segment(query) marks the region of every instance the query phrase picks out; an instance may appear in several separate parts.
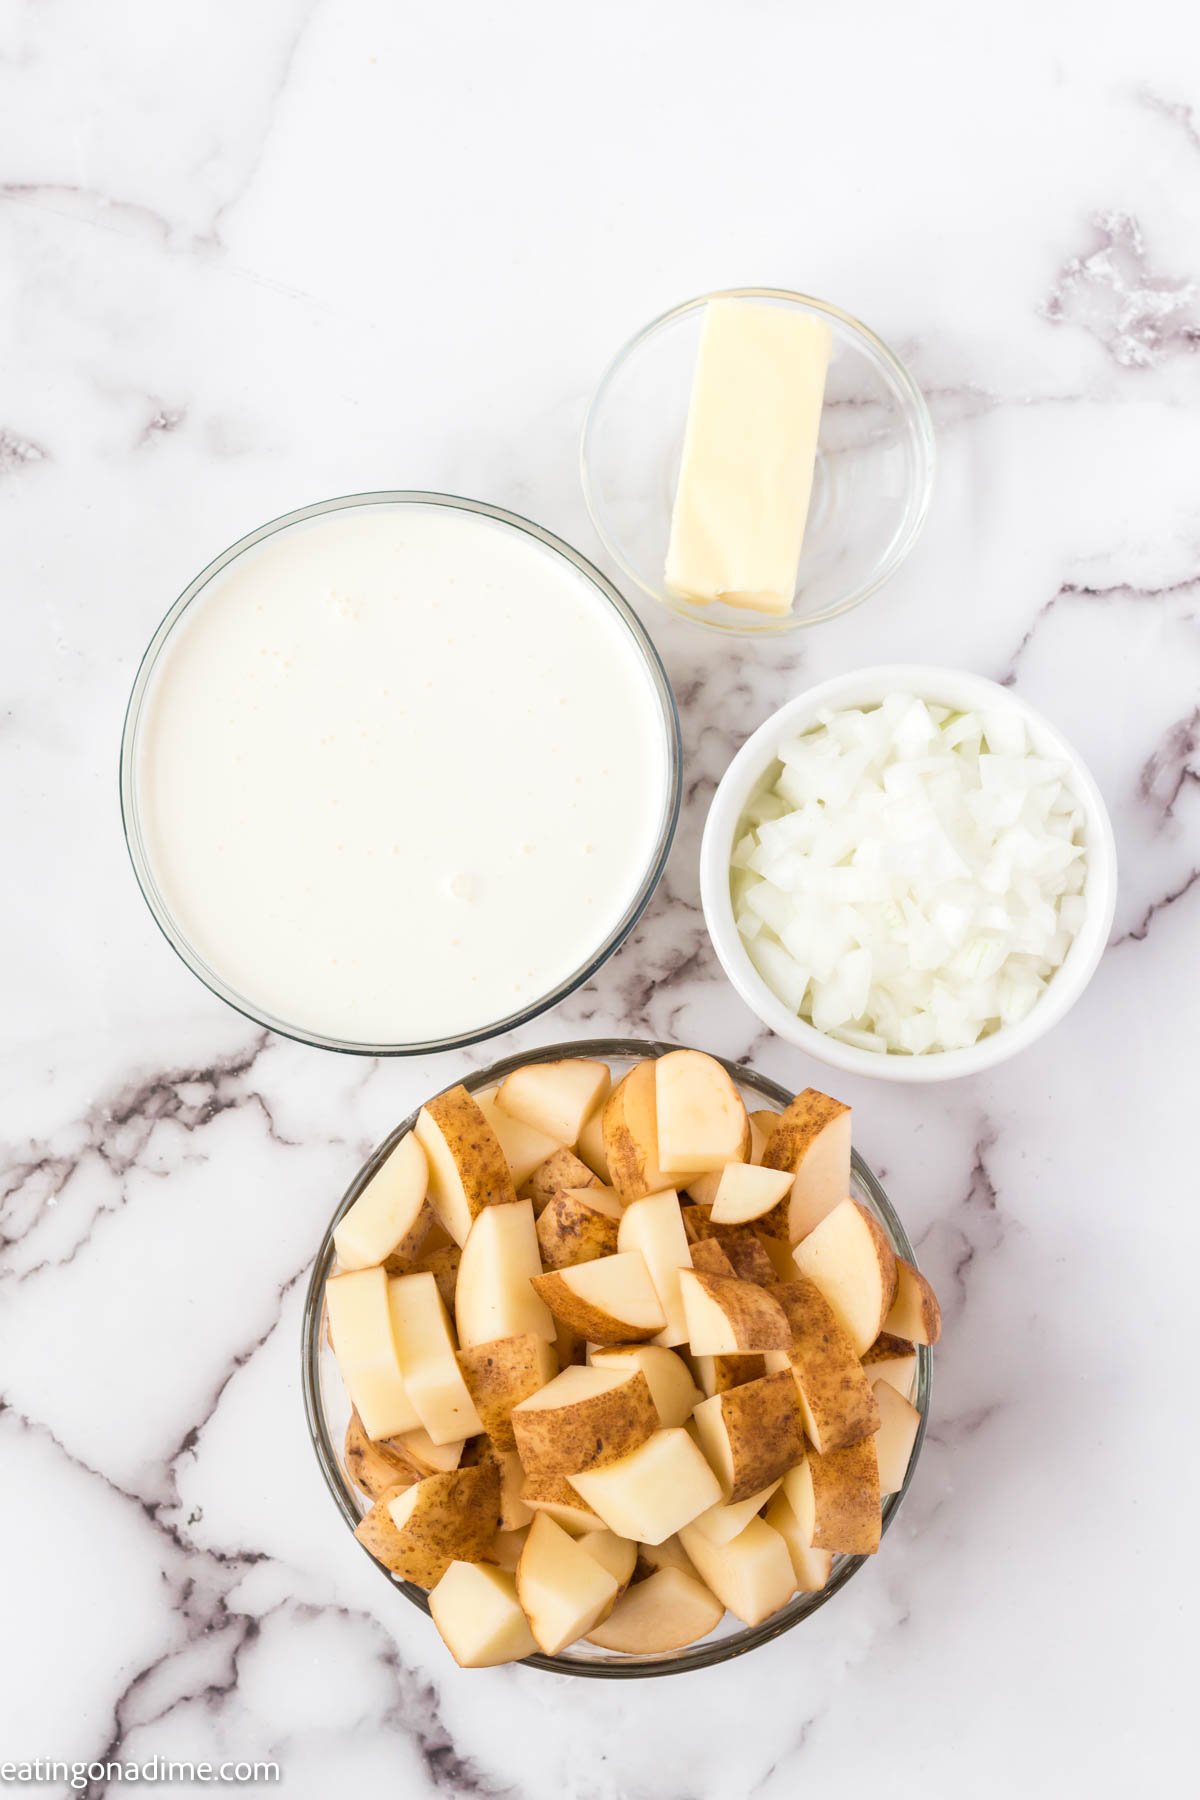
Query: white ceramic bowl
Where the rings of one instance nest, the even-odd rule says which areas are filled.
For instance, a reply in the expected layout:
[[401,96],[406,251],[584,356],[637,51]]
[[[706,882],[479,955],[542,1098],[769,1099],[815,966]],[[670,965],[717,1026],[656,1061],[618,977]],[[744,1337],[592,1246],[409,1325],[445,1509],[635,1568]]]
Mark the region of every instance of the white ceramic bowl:
[[[1111,823],[1097,785],[1077,752],[1037,711],[1007,689],[972,673],[926,665],[892,665],[859,670],[819,684],[786,704],[755,731],[731,762],[714,795],[703,836],[700,864],[702,902],[709,935],[726,974],[747,1005],[776,1035],[841,1070],[905,1082],[928,1082],[977,1073],[1013,1057],[1060,1021],[1087,986],[1107,942],[1116,905],[1117,859]],[[822,709],[875,705],[897,691],[962,710],[1007,708],[1021,715],[1036,750],[1065,762],[1085,815],[1085,920],[1041,1000],[1020,1023],[1001,1029],[971,1047],[916,1056],[874,1052],[841,1043],[790,1012],[758,974],[736,928],[730,893],[730,861],[737,828],[749,801],[769,775],[783,741],[815,725]]]

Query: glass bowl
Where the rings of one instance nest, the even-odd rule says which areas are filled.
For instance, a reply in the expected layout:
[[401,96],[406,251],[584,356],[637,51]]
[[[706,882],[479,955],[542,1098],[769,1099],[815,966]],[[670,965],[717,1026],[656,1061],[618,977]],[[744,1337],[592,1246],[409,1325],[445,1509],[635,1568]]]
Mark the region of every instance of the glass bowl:
[[[240,1013],[275,1032],[319,1048],[373,1056],[426,1054],[463,1046],[513,1030],[554,1005],[588,980],[629,935],[649,902],[664,869],[678,821],[682,789],[682,756],[679,718],[669,680],[649,634],[615,587],[581,554],[542,527],[495,505],[438,493],[408,490],[361,493],[309,505],[270,521],[233,544],[197,575],[160,623],[139,666],[126,712],[120,757],[120,801],[126,844],[142,894],[163,935],[189,969],[216,995]],[[442,1037],[410,1042],[359,1041],[328,1035],[280,1017],[248,995],[238,991],[186,937],[156,879],[145,835],[139,792],[139,748],[156,673],[179,625],[192,608],[200,605],[213,578],[270,536],[332,511],[382,506],[440,507],[486,517],[536,541],[585,576],[600,603],[609,607],[636,648],[658,710],[664,751],[663,807],[650,857],[624,913],[586,959],[552,989],[509,1014]]]
[[[709,628],[742,635],[779,634],[832,619],[866,600],[895,572],[915,542],[926,517],[932,490],[935,445],[927,407],[914,379],[892,351],[866,327],[830,303],[781,289],[739,288],[696,297],[649,323],[622,349],[602,377],[587,411],[581,445],[581,480],[591,519],[604,545],[625,576],[669,610]],[[695,364],[707,301],[724,297],[815,314],[827,321],[833,340],[812,493],[792,612],[780,618],[719,603],[696,604],[666,590],[664,568]]]
[[[362,1166],[337,1207],[318,1250],[306,1296],[302,1327],[302,1389],[309,1433],[325,1482],[347,1526],[353,1531],[369,1505],[346,1475],[341,1454],[350,1408],[325,1330],[324,1287],[334,1263],[333,1229],[401,1137],[414,1126],[415,1111],[389,1134]],[[661,1676],[709,1667],[746,1653],[782,1635],[818,1610],[873,1558],[838,1555],[830,1579],[820,1594],[795,1595],[784,1608],[756,1627],[745,1627],[727,1614],[715,1632],[696,1645],[659,1655],[632,1656],[580,1643],[556,1656],[538,1654],[525,1659],[526,1665],[561,1674],[599,1678]],[[653,1041],[603,1038],[543,1046],[462,1076],[463,1085],[472,1093],[495,1085],[516,1067],[574,1056],[605,1059],[617,1076],[638,1060],[662,1055],[679,1046]],[[852,1194],[873,1213],[899,1256],[915,1263],[912,1245],[886,1194],[857,1151],[853,1154]],[[908,1491],[922,1447],[930,1404],[932,1357],[929,1347],[917,1346],[916,1388],[912,1398],[922,1417],[902,1490],[883,1500],[882,1529],[886,1533]],[[781,1111],[793,1097],[787,1089],[735,1063],[718,1058],[756,1109]],[[375,1563],[379,1573],[424,1613],[429,1613],[427,1592],[394,1576]]]

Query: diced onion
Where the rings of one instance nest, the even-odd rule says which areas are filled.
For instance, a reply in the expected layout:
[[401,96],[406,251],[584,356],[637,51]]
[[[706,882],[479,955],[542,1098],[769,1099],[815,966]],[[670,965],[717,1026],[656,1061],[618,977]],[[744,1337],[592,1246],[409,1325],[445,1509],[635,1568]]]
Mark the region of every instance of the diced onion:
[[963,713],[906,695],[892,695],[876,708],[825,713],[815,728],[782,744],[773,774],[745,811],[732,859],[731,886],[739,933],[761,978],[792,1012],[845,1043],[877,1051],[921,1055],[967,1046],[1027,1016],[1064,960],[1085,918],[1083,813],[1065,765],[1032,750],[1020,715],[1005,707]]

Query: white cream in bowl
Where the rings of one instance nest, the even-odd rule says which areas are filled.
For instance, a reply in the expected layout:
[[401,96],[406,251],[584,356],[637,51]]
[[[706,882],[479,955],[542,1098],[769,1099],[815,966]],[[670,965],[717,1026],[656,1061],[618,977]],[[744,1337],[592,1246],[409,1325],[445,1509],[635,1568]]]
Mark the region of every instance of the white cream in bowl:
[[533,1007],[587,965],[636,903],[669,812],[670,740],[661,700],[638,638],[588,573],[517,524],[451,504],[350,504],[286,526],[243,551],[211,578],[165,639],[146,697],[135,748],[136,812],[150,875],[171,930],[232,995],[296,1033],[359,1046],[410,1046],[480,1031]]

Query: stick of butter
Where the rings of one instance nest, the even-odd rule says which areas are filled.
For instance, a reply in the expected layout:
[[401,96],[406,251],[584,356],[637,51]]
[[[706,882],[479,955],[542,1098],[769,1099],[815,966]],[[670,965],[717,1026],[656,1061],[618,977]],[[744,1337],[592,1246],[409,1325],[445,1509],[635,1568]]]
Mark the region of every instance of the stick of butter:
[[791,609],[812,484],[821,411],[832,340],[828,324],[813,314],[762,302],[719,298],[708,303],[694,377],[665,570],[667,587],[682,598],[783,614]]

